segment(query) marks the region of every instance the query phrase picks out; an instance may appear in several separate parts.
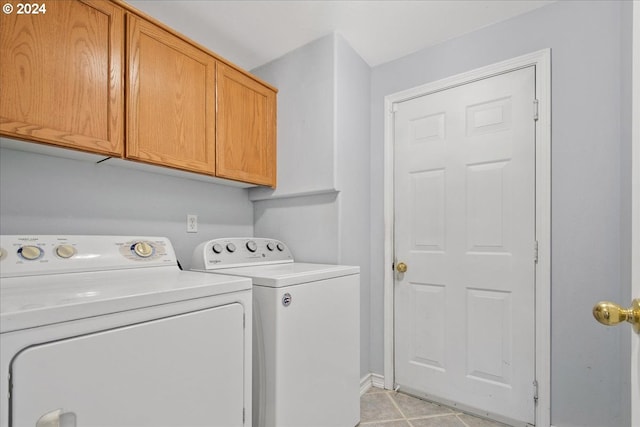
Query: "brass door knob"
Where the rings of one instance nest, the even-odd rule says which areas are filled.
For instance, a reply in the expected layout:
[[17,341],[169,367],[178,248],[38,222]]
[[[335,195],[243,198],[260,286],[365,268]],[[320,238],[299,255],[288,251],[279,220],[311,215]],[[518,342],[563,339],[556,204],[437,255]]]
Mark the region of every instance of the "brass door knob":
[[608,301],[602,301],[596,304],[593,309],[593,316],[601,323],[608,326],[613,326],[625,321],[631,323],[635,332],[640,334],[640,299],[633,299],[631,308],[625,309],[621,308],[619,305]]
[[403,273],[407,271],[407,265],[403,262],[399,262],[396,266],[396,270],[401,273]]

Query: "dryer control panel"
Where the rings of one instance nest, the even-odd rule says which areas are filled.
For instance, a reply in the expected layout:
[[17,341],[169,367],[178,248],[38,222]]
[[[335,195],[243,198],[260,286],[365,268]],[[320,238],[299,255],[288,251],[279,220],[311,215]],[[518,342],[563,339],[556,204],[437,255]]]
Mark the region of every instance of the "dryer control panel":
[[284,263],[293,262],[293,257],[288,247],[283,242],[273,239],[248,237],[250,238],[226,238],[216,239],[201,243],[195,248],[192,258],[192,269],[201,271],[224,268],[253,265],[277,264]]
[[123,269],[172,265],[177,266],[176,256],[169,239],[162,237],[120,236],[31,235],[2,235],[0,239],[0,277],[15,277],[52,274]]

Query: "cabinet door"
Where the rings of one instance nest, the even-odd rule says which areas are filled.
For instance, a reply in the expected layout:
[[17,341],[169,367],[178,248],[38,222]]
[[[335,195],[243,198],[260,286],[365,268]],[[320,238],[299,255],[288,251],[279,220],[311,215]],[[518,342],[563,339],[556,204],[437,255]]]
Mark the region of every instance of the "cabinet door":
[[195,172],[213,175],[215,167],[215,59],[201,50],[170,33],[147,21],[132,15],[127,15],[127,36],[129,68],[127,95],[127,136],[126,157],[145,162]]
[[275,187],[276,181],[276,96],[275,92],[240,72],[219,62],[217,73],[217,143],[216,164],[217,176],[262,185]]
[[[122,157],[124,135],[123,78],[124,14],[122,9],[110,2],[93,0],[73,1],[58,1],[39,2],[47,9],[35,11],[28,2],[10,1],[14,12],[0,15],[0,135],[21,139],[49,143],[70,148]],[[30,14],[19,14],[21,5],[30,7]]]

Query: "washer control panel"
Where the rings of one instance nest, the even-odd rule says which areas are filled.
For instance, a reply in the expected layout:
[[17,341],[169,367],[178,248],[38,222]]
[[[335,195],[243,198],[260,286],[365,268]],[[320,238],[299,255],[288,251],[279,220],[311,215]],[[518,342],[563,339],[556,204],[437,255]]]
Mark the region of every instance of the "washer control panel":
[[0,277],[10,277],[90,271],[99,271],[156,266],[177,265],[176,257],[170,242],[166,237],[109,236],[77,236],[41,235],[37,236],[3,235],[0,239]]
[[204,242],[197,246],[193,253],[192,262],[192,269],[201,270],[207,270],[252,265],[273,264],[289,262],[293,262],[293,257],[288,247],[280,241],[274,239],[260,238],[253,238],[228,238],[216,239]]

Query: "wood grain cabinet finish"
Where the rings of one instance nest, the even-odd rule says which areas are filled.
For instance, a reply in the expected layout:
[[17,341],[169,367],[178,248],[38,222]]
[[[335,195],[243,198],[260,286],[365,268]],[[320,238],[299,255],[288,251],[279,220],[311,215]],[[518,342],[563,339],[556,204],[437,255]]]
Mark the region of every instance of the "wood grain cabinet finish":
[[276,185],[276,93],[272,90],[246,75],[220,62],[217,69],[217,131],[216,174],[220,177],[273,187]]
[[48,143],[64,147],[114,156],[122,156],[124,135],[124,93],[123,84],[124,10],[117,5],[105,1],[87,0],[78,1],[57,0],[46,2],[46,14],[16,14],[18,1],[4,1],[13,5],[14,13],[0,15],[0,134],[8,137]]
[[126,157],[145,162],[210,175],[215,175],[215,73],[216,61],[212,56],[152,23],[133,15],[127,15],[128,78],[127,97],[127,134]]

